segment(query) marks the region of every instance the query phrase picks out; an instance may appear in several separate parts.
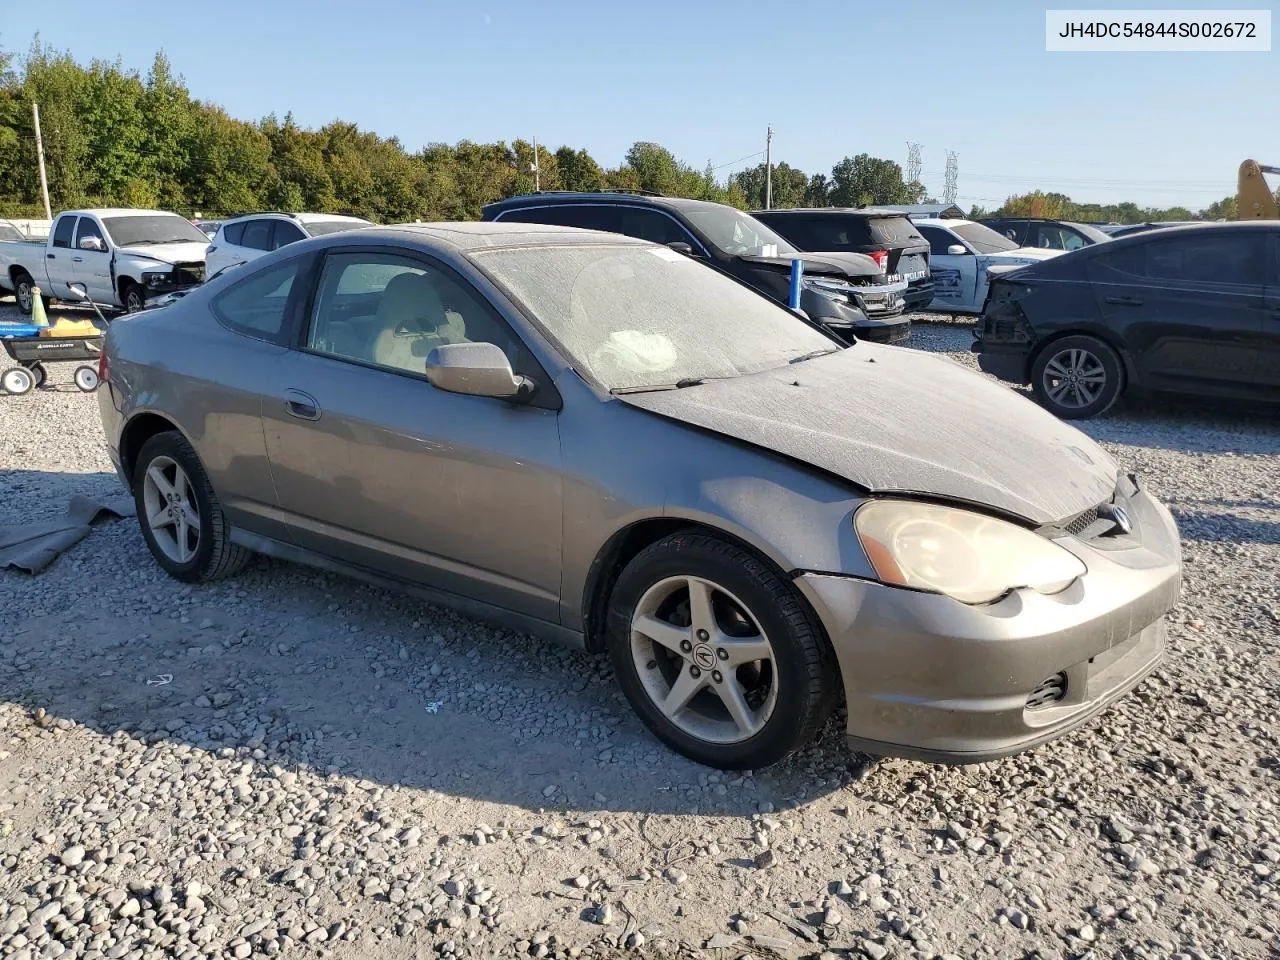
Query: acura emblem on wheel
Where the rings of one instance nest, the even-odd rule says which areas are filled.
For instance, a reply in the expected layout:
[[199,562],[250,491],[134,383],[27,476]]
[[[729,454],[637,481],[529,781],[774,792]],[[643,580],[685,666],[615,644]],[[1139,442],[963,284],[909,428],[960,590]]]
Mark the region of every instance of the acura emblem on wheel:
[[693,650],[693,658],[696,664],[704,670],[708,670],[714,667],[716,662],[716,656],[711,647],[705,644],[700,644]]

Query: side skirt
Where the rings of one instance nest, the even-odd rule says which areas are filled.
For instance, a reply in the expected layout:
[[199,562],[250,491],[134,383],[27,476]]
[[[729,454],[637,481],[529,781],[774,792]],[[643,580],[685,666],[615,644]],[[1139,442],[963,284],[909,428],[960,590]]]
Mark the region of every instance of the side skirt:
[[529,634],[578,650],[587,650],[584,633],[487,603],[379,573],[258,534],[233,527],[230,540],[244,548],[273,558],[339,574],[379,587],[411,595],[430,603],[446,607],[506,629]]

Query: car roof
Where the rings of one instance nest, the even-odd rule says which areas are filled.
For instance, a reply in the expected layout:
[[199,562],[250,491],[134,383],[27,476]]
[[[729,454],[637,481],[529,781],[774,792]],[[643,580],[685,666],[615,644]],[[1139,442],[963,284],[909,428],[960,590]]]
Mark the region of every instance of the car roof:
[[968,219],[952,218],[912,218],[912,224],[919,225],[941,227],[949,229],[958,226],[973,224],[977,222]]
[[506,209],[518,207],[552,205],[559,203],[652,206],[681,210],[704,208],[725,208],[737,211],[734,207],[709,201],[632,192],[603,190],[605,191],[548,191],[514,196],[485,205],[485,209]]
[[800,208],[778,208],[767,210],[750,210],[751,215],[756,216],[763,214],[835,214],[843,216],[855,216],[867,218],[886,219],[891,218],[910,219],[905,212],[872,207],[851,208],[847,207],[814,207]]
[[171,211],[129,208],[91,208],[62,211],[60,215],[64,214],[73,215],[94,215],[100,217],[132,217],[164,215],[169,216],[178,216],[182,219],[179,215]]
[[355,216],[324,213],[300,212],[289,215],[295,220],[302,223],[327,221],[347,221],[361,223],[370,223],[367,219]]
[[[362,240],[402,238],[406,235],[428,238],[465,252],[481,248],[505,248],[547,246],[573,246],[618,245],[655,246],[649,242],[614,233],[559,226],[508,222],[479,221],[389,225],[358,231]],[[333,234],[333,237],[351,239],[353,233]]]

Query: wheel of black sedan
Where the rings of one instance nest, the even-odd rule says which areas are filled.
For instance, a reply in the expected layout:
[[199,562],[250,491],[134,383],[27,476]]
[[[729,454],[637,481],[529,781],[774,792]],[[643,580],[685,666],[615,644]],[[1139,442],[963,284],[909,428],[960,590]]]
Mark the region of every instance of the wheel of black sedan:
[[759,769],[776,762],[814,737],[839,695],[838,669],[826,640],[796,590],[758,557],[723,539],[693,531],[674,534],[645,549],[628,564],[614,588],[609,611],[609,652],[624,693],[649,729],[672,748],[697,762],[724,769]]
[[1074,335],[1052,342],[1040,351],[1032,368],[1032,387],[1041,404],[1059,417],[1065,419],[1086,419],[1103,414],[1118,400],[1124,389],[1124,368],[1116,351],[1101,340],[1087,335]]

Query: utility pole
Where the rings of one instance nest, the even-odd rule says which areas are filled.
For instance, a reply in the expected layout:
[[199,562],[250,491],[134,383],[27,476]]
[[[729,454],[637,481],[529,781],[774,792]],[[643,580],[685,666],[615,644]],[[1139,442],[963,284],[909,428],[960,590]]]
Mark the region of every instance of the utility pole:
[[532,168],[535,176],[535,192],[540,192],[540,167],[537,141],[535,136],[532,141],[533,145],[534,159]]
[[772,174],[771,147],[773,135],[771,125],[767,129],[766,160],[766,187],[765,206],[766,210],[771,209],[772,191]]
[[38,161],[38,167],[45,213],[48,220],[52,219],[43,147],[38,105],[34,101],[32,104],[34,128]]

